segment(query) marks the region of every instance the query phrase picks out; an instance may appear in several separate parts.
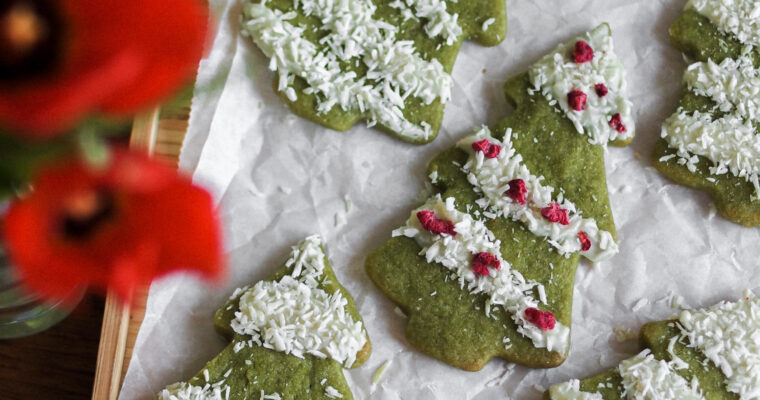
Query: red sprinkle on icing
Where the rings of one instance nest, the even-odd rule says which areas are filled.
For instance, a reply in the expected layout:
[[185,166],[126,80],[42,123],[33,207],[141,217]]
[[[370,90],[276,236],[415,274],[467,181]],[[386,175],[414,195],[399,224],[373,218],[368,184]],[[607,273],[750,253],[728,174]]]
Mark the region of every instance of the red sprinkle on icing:
[[552,203],[547,207],[543,208],[541,211],[542,216],[551,222],[555,223],[559,223],[562,225],[569,225],[568,214],[567,209],[562,209],[558,203]]
[[542,311],[538,309],[534,308],[527,308],[524,313],[525,318],[531,323],[539,327],[543,331],[549,331],[554,329],[556,322],[554,315],[549,311]]
[[449,221],[445,221],[437,218],[434,212],[430,210],[422,210],[417,213],[417,218],[425,230],[434,234],[448,234],[455,237],[457,235],[454,224]]
[[567,100],[569,105],[573,110],[578,111],[582,111],[586,109],[587,99],[587,95],[583,92],[574,88],[572,91],[568,93]]
[[485,276],[490,276],[489,266],[497,271],[501,269],[501,264],[497,257],[490,253],[485,252],[481,252],[473,256],[472,262],[472,266],[474,271],[476,275]]
[[573,54],[573,59],[575,63],[580,64],[593,60],[594,56],[594,52],[590,45],[584,41],[576,42]]
[[608,93],[608,89],[605,84],[601,83],[599,83],[594,86],[596,94],[600,97],[605,97]]
[[494,158],[498,157],[498,156],[501,151],[502,147],[499,145],[490,143],[486,138],[482,140],[474,143],[472,145],[473,150],[477,152],[483,152],[486,158]]
[[621,133],[625,133],[627,130],[626,126],[623,124],[621,114],[617,113],[618,114],[613,115],[609,123],[610,127]]
[[578,232],[578,237],[580,241],[581,245],[581,250],[585,252],[589,250],[591,246],[591,242],[586,233],[582,231]]
[[514,201],[522,205],[526,205],[527,195],[527,189],[524,180],[520,179],[514,179],[509,182],[509,189],[503,194],[505,195]]

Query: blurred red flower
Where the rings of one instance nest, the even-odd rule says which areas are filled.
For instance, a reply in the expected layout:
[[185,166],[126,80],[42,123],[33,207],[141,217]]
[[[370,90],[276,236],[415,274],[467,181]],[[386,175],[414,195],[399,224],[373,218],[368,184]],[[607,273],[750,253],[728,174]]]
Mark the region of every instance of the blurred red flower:
[[33,183],[34,188],[28,196],[11,205],[3,222],[3,236],[7,250],[27,286],[35,292],[50,299],[60,299],[77,287],[86,285],[102,289],[111,288],[124,300],[129,300],[135,288],[169,272],[185,269],[197,272],[210,279],[220,278],[224,268],[220,232],[211,196],[205,191],[192,185],[189,178],[179,175],[171,168],[140,153],[117,150],[112,155],[110,164],[98,169],[77,159],[55,166],[48,166]]
[[119,117],[126,116],[163,99],[192,77],[201,58],[206,35],[207,9],[199,0],[7,0],[0,3],[0,125],[27,137],[47,138],[71,128],[89,113],[98,113]]

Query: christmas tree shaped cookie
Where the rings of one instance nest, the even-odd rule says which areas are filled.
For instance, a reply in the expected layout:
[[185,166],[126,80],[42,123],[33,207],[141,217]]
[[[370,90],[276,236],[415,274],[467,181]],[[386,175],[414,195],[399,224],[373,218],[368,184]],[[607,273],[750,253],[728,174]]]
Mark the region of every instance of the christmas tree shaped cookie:
[[216,330],[232,342],[187,383],[179,383],[169,386],[158,395],[158,400],[341,399],[352,399],[352,395],[343,375],[343,368],[353,368],[359,366],[369,357],[371,348],[368,336],[351,296],[339,283],[326,257],[319,237],[312,236],[295,246],[288,262],[268,279],[248,288],[238,289],[227,303],[217,311],[215,322]]
[[662,126],[662,138],[656,145],[653,156],[654,165],[664,175],[676,182],[709,193],[721,215],[730,220],[746,226],[760,226],[760,183],[757,178],[760,171],[760,138],[757,134],[760,126],[760,55],[760,3],[754,1],[692,0],[670,30],[672,44],[696,62],[688,67],[684,77],[686,88],[680,100],[677,111]]
[[506,13],[504,0],[348,0],[332,1],[310,0],[254,0],[244,6],[243,33],[251,38],[270,60],[270,67],[276,74],[274,89],[296,114],[336,130],[345,131],[363,119],[399,139],[416,144],[424,144],[434,140],[440,127],[445,105],[450,99],[453,82],[450,74],[463,40],[470,39],[484,45],[496,45],[506,37]]
[[584,380],[573,380],[553,386],[546,394],[547,400],[602,400],[625,399],[693,400],[747,400],[760,398],[760,341],[757,336],[760,331],[760,300],[749,292],[744,298],[736,302],[723,302],[709,308],[683,312],[678,319],[647,324],[641,329],[640,340],[645,350],[637,356],[622,362],[617,368]]
[[[367,258],[366,267],[373,282],[409,316],[405,334],[411,345],[437,359],[466,370],[479,370],[494,356],[532,367],[550,367],[562,364],[568,352],[574,275],[581,255],[598,262],[616,255],[615,229],[608,199],[603,155],[605,143],[630,141],[633,129],[621,65],[614,54],[609,27],[605,25],[557,49],[524,74],[510,80],[505,87],[507,97],[516,107],[515,113],[493,128],[484,127],[435,158],[429,166],[429,176],[437,194],[411,213],[407,222],[393,233],[393,238]],[[583,106],[569,94],[574,91],[586,93]]]

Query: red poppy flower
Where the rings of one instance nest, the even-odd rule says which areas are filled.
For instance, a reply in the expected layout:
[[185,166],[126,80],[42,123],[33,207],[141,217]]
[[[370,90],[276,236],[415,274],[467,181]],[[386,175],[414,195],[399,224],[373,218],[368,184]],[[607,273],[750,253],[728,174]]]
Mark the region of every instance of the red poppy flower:
[[169,167],[142,154],[124,151],[115,151],[108,166],[97,170],[77,159],[43,170],[29,196],[11,205],[3,222],[3,237],[12,262],[17,266],[22,278],[29,288],[43,296],[54,299],[62,298],[74,288],[84,285],[111,289],[127,301],[135,288],[169,272],[184,269],[195,271],[212,280],[222,275],[223,262],[220,232],[210,195]]
[[201,57],[206,34],[207,8],[198,0],[10,0],[0,3],[0,124],[27,137],[46,138],[71,128],[85,116],[95,112],[117,117],[125,116],[158,102],[192,77]]

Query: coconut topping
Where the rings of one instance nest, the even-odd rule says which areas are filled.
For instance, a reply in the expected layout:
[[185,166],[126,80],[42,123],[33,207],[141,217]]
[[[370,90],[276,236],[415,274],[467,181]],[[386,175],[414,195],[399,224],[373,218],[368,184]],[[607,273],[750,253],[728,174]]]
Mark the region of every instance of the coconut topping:
[[[582,255],[593,261],[602,261],[610,258],[618,252],[618,248],[610,232],[599,229],[595,220],[591,218],[583,218],[582,213],[573,203],[560,194],[554,197],[555,189],[542,183],[543,177],[533,175],[524,164],[522,156],[516,152],[511,141],[512,130],[508,129],[502,142],[492,136],[489,128],[484,126],[475,135],[465,138],[457,146],[471,154],[469,160],[462,168],[468,176],[468,180],[483,197],[475,201],[484,211],[485,217],[506,217],[522,222],[527,229],[536,235],[543,237],[562,254],[568,256],[573,253],[582,251]],[[495,158],[487,158],[482,152],[474,151],[472,145],[484,140],[501,148]],[[579,232],[585,233],[585,240],[580,239]]]
[[[300,7],[304,15],[318,17],[328,32],[317,44],[305,39],[305,28],[291,23],[299,14],[295,11],[284,12],[267,7],[267,0],[263,0],[259,3],[247,3],[244,8],[244,31],[270,59],[269,69],[278,72],[278,90],[284,93],[290,101],[298,101],[298,95],[293,86],[296,78],[303,79],[308,86],[303,93],[316,95],[318,113],[327,113],[338,105],[342,110],[359,112],[368,118],[370,126],[380,124],[410,140],[426,140],[433,134],[428,122],[412,123],[404,115],[405,101],[410,95],[417,98],[427,105],[438,99],[443,103],[449,102],[453,80],[437,60],[427,61],[418,55],[412,41],[396,40],[397,26],[372,18],[377,8],[370,0],[334,1],[302,0],[294,1],[294,6]],[[362,78],[355,73],[341,69],[341,62],[354,62],[362,62],[368,69]]]
[[177,383],[167,387],[158,393],[157,400],[229,400],[230,386],[222,384],[207,384],[203,386],[196,386],[186,383]]
[[[458,22],[458,14],[450,14],[447,10],[447,4],[445,0],[396,0],[390,4],[390,6],[401,10],[407,20],[413,17],[416,19],[422,19],[426,21],[424,28],[427,35],[432,38],[440,36],[444,39],[447,46],[451,46],[456,43],[463,32]],[[411,9],[415,10],[412,13]]]
[[733,302],[722,302],[709,308],[699,310],[685,311],[681,314],[679,320],[682,333],[688,341],[690,346],[699,350],[725,374],[728,390],[739,395],[742,400],[760,399],[760,300],[753,294],[748,292],[741,301]]
[[[490,304],[500,306],[510,313],[518,328],[518,332],[532,340],[535,347],[563,353],[568,350],[570,333],[569,328],[557,322],[552,329],[543,330],[527,318],[525,314],[526,310],[539,308],[539,301],[535,299],[534,291],[540,293],[545,292],[541,284],[526,279],[505,260],[501,256],[501,243],[485,225],[483,221],[473,218],[470,214],[458,211],[453,197],[443,200],[437,195],[420,208],[413,211],[406,225],[394,231],[393,236],[405,236],[415,239],[422,249],[420,254],[425,256],[427,262],[435,262],[452,271],[458,276],[461,287],[474,294],[485,294],[490,296]],[[416,214],[422,210],[433,210],[439,218],[454,223],[457,236],[432,234],[423,228]],[[473,255],[487,253],[491,256],[479,256],[487,260],[490,267],[488,275],[478,273],[472,268]]]
[[603,400],[602,394],[596,393],[584,392],[580,390],[580,382],[577,378],[572,380],[554,385],[550,389],[550,394],[551,400]]
[[760,69],[754,68],[752,60],[747,54],[736,60],[728,58],[717,64],[711,60],[704,62],[698,62],[690,65],[684,75],[684,80],[690,89],[699,95],[708,97],[716,103],[716,109],[725,113],[732,113],[750,120],[760,122]]
[[760,193],[760,183],[758,183],[758,173],[760,173],[760,137],[755,132],[752,122],[730,114],[716,120],[709,114],[695,112],[690,114],[680,110],[663,123],[662,136],[668,143],[669,147],[677,150],[678,162],[686,166],[692,173],[697,170],[698,156],[706,157],[714,164],[709,167],[709,172],[714,175],[731,174],[744,179],[752,184],[755,190],[754,201]]
[[686,9],[693,9],[705,16],[721,31],[733,35],[741,42],[755,46],[760,46],[760,2],[753,0],[692,0],[686,5]]
[[357,354],[368,341],[361,321],[355,321],[346,309],[348,302],[339,290],[331,294],[318,287],[324,280],[325,257],[319,236],[311,236],[293,248],[292,256],[286,264],[293,271],[276,282],[261,281],[243,294],[239,302],[240,311],[236,312],[231,325],[235,333],[251,336],[251,340],[258,345],[301,358],[308,354],[321,358],[330,358],[348,367],[353,365]]
[[655,359],[648,348],[631,359],[621,362],[618,369],[623,379],[623,384],[628,399],[633,400],[705,400],[698,388],[698,383],[695,378],[691,383],[676,373],[673,363]]
[[[613,50],[613,42],[608,27],[601,26],[575,40],[559,46],[555,52],[544,57],[530,69],[529,73],[532,86],[528,93],[540,92],[552,104],[558,107],[573,123],[577,131],[588,136],[591,143],[603,145],[612,140],[628,140],[634,136],[634,125],[631,102],[627,98],[627,86],[622,65]],[[609,122],[614,114],[621,114],[621,124],[628,128],[623,131],[610,126]],[[599,84],[604,85],[605,90],[604,95],[589,96],[585,94],[596,92]]]

